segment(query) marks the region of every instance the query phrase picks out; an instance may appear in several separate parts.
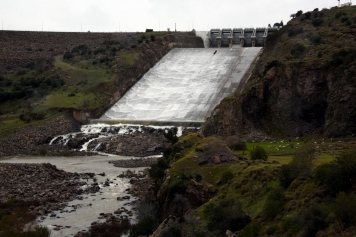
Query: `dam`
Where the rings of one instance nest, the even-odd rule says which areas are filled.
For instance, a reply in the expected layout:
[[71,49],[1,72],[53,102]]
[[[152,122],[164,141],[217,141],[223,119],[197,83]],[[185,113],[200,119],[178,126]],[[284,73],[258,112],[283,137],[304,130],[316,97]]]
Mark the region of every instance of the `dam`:
[[113,124],[124,123],[129,124],[162,125],[187,126],[199,127],[212,112],[215,107],[226,97],[234,93],[238,87],[240,82],[246,75],[251,64],[259,54],[261,47],[241,48],[221,48],[217,49],[213,48],[177,48],[173,49],[167,54],[152,68],[118,101],[99,119],[91,120],[90,123],[102,123]]

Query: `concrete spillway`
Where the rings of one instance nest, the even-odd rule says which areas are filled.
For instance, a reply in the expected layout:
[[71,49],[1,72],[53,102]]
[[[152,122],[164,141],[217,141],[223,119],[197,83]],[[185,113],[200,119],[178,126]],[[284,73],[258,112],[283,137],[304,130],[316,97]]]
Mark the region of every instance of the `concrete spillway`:
[[233,93],[237,88],[240,81],[262,48],[244,48],[225,49],[220,49],[214,54],[215,49],[173,49],[165,56],[132,88],[98,120],[95,122],[101,122],[114,123],[123,122],[148,124],[190,124],[194,126],[203,122],[210,115],[212,111],[220,102],[223,98]]

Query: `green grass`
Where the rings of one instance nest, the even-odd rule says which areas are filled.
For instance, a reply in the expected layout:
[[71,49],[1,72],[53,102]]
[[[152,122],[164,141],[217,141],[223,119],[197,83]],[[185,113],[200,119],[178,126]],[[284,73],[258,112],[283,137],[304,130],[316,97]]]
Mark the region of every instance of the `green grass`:
[[38,126],[45,124],[48,120],[56,116],[58,114],[54,112],[55,113],[47,113],[45,118],[42,120],[35,121],[27,123],[19,119],[20,114],[16,113],[17,114],[8,114],[0,116],[0,137],[4,137],[9,135],[15,132],[16,131],[27,127]]
[[69,93],[54,93],[49,95],[45,98],[39,102],[35,103],[36,107],[38,106],[39,107],[44,109],[55,108],[81,108],[85,99],[89,102],[89,108],[94,107],[95,103],[94,104],[95,95],[92,93],[85,94],[83,93],[78,93],[74,95],[76,96],[68,96]]
[[138,52],[134,52],[120,51],[119,54],[125,61],[127,64],[132,66],[135,62],[136,59],[138,58],[139,54]]

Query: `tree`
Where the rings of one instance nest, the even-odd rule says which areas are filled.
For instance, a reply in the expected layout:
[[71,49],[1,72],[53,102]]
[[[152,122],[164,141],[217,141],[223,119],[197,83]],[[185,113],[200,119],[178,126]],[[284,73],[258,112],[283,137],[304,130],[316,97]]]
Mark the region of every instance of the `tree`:
[[283,19],[280,23],[280,27],[283,27],[284,26]]
[[296,13],[296,17],[298,17],[304,13],[302,12],[304,11],[300,10]]
[[308,147],[304,147],[303,149],[297,151],[294,156],[290,164],[289,165],[291,169],[291,171],[294,175],[296,177],[311,177],[313,168],[313,161],[315,158],[315,150],[313,147],[309,146]]
[[266,152],[264,148],[257,146],[256,148],[252,150],[250,154],[251,160],[267,160],[268,158],[267,152]]

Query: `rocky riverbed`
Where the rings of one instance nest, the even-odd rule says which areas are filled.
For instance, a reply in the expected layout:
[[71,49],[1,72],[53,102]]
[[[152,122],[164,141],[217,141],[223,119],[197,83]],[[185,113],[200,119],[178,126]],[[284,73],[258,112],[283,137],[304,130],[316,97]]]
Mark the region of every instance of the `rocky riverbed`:
[[[77,233],[86,233],[88,228],[106,223],[110,224],[122,220],[127,219],[134,223],[137,212],[135,207],[140,198],[148,195],[152,182],[148,178],[143,168],[129,168],[115,167],[112,162],[123,160],[129,161],[135,158],[116,156],[107,157],[101,156],[90,156],[86,157],[18,157],[8,158],[0,160],[1,201],[6,201],[12,198],[27,200],[36,197],[41,200],[40,205],[30,205],[28,211],[36,217],[38,224],[49,227],[52,237],[61,236],[72,236]],[[50,164],[41,162],[50,162]]]
[[[10,199],[15,199],[27,201],[33,200],[37,200],[45,204],[41,206],[31,206],[30,209],[33,215],[42,215],[50,213],[55,210],[63,208],[65,202],[80,198],[80,195],[92,193],[96,193],[100,189],[95,185],[88,185],[87,180],[91,179],[94,175],[94,173],[72,173],[57,169],[55,166],[48,163],[40,164],[12,164],[0,163],[0,201],[4,202]],[[87,188],[80,188],[85,185]]]

